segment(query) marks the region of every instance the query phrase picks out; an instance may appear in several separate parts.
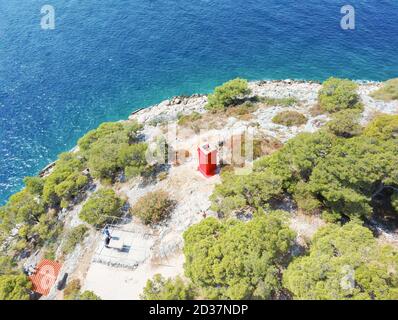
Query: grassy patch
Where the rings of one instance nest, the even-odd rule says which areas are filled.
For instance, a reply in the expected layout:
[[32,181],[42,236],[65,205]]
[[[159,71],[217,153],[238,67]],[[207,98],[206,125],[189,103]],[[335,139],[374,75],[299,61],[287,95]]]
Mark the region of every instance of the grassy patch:
[[268,106],[278,106],[287,107],[292,106],[299,103],[299,101],[296,97],[280,98],[262,97],[261,96],[260,101]]
[[251,113],[255,112],[258,108],[259,107],[251,102],[248,101],[236,107],[231,107],[226,110],[226,115],[229,116],[235,117],[244,120],[250,120],[251,116]]
[[307,118],[302,114],[296,111],[283,111],[279,113],[274,117],[273,116],[272,122],[278,124],[290,127],[291,126],[299,126],[306,123],[307,122]]
[[201,119],[202,117],[202,115],[200,113],[196,112],[192,112],[191,114],[185,115],[182,114],[178,115],[178,125],[182,126],[186,126],[191,124],[196,121]]
[[370,94],[371,97],[377,100],[390,101],[394,100],[398,100],[398,78],[397,78],[387,81],[383,86],[383,87],[376,91]]
[[312,106],[309,110],[310,115],[314,117],[319,116],[326,113],[325,112],[324,109],[323,111],[319,104],[316,104]]

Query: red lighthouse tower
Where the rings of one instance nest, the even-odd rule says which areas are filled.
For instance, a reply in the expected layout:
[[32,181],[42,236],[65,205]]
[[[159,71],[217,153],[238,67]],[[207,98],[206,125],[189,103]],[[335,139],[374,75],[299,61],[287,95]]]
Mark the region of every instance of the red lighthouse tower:
[[217,151],[216,149],[211,147],[208,143],[198,148],[199,161],[199,165],[198,170],[206,177],[210,177],[215,175],[216,174],[217,166]]

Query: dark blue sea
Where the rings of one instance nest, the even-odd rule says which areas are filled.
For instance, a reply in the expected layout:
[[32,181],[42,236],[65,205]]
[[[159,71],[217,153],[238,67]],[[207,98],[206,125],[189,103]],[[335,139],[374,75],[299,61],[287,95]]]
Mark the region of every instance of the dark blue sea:
[[[227,80],[238,76],[250,79],[282,79],[289,78],[323,80],[331,75],[366,80],[383,80],[398,76],[398,0],[301,0],[100,0],[0,0],[0,204],[22,187],[22,177],[36,173],[59,154],[72,148],[79,137],[102,122],[126,118],[135,109],[151,105],[174,95],[210,92],[213,87]],[[345,31],[340,28],[340,8],[348,3],[356,8],[356,30]],[[55,8],[55,30],[41,30],[41,6],[49,4]]]

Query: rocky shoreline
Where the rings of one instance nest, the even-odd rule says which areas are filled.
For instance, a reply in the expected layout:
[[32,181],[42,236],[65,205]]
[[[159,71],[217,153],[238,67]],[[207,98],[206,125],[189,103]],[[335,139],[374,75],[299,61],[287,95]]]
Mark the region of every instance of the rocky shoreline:
[[[176,96],[151,106],[140,108],[132,112],[127,120],[136,120],[144,124],[150,124],[163,123],[167,121],[176,121],[177,117],[179,113],[188,114],[192,112],[205,113],[204,107],[207,102],[207,95],[196,93],[189,96],[186,95]],[[298,80],[286,79],[284,80],[261,80],[249,82],[249,86],[253,91],[253,95],[266,96],[277,98],[295,97],[301,100],[307,100],[307,104],[316,103],[317,94],[322,82],[309,80]],[[395,103],[387,103],[380,101],[376,102],[367,96],[370,92],[379,88],[382,84],[381,82],[364,80],[356,80],[355,82],[360,86],[359,91],[362,98],[366,100],[366,103],[374,103],[377,111],[386,110],[386,113],[394,113]],[[38,176],[43,177],[49,174],[56,164],[56,160],[39,171]],[[73,152],[77,149],[77,145],[69,151]]]
[[[249,86],[253,91],[253,95],[268,96],[268,97],[277,98],[295,97],[301,100],[305,100],[309,98],[310,102],[316,103],[317,98],[316,94],[322,84],[318,81],[294,80],[288,79],[283,80],[262,80],[249,82]],[[186,111],[204,112],[204,106],[207,102],[207,95],[201,94],[194,94],[190,96],[176,96],[151,106],[145,108],[141,108],[131,113],[129,117],[130,120],[135,119],[139,121],[146,122],[152,120],[152,118],[163,114],[166,115],[174,115],[179,112]],[[360,80],[356,80],[360,87],[360,94],[366,91],[372,91],[378,89],[382,84],[381,82]],[[312,93],[308,97],[308,92]],[[314,89],[316,90],[315,95],[314,94]]]

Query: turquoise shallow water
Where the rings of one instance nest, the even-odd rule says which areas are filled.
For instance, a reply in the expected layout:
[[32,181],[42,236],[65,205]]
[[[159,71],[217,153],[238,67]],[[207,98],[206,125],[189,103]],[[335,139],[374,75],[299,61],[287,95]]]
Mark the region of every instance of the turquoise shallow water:
[[[205,0],[186,1],[178,0],[120,0],[86,1],[70,0],[27,1],[9,0],[0,2],[0,203],[4,203],[10,194],[21,189],[23,176],[35,174],[61,152],[72,148],[79,137],[102,122],[125,118],[135,109],[153,104],[173,95],[209,91],[214,86],[237,76],[253,79],[270,79],[293,78],[322,80],[332,75],[357,79],[380,80],[398,76],[398,2],[385,0],[371,1],[350,1],[357,11],[356,31],[343,31],[340,27],[340,9],[347,1],[330,0],[326,1],[224,0],[215,1]],[[56,30],[45,31],[40,29],[40,9],[43,4],[52,4],[56,11]]]

